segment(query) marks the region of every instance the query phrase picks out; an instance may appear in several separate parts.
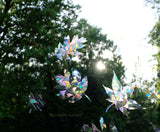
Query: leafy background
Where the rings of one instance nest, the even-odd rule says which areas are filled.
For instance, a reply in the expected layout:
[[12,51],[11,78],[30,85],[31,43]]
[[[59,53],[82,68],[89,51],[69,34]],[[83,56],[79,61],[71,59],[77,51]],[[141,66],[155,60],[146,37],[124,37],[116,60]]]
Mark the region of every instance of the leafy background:
[[[106,114],[105,110],[109,104],[106,100],[108,97],[105,93],[102,83],[106,86],[111,87],[111,83],[114,69],[119,79],[125,87],[124,80],[125,67],[122,62],[121,56],[116,54],[116,46],[113,41],[107,38],[107,34],[102,34],[100,27],[90,25],[85,19],[77,20],[78,14],[80,10],[80,5],[73,5],[73,1],[69,0],[0,0],[0,81],[0,131],[41,131],[46,132],[51,131],[62,132],[60,131],[76,132],[80,131],[83,124],[87,124],[91,125],[92,121],[100,130],[99,120],[102,115],[108,126],[111,120],[114,122],[120,132],[147,131],[154,131],[152,127],[149,123],[150,120],[158,127],[160,127],[159,123],[160,121],[159,106],[155,104],[151,104],[140,87],[137,87],[132,98],[148,109],[142,110],[130,111],[128,117],[124,116],[120,111],[117,111],[113,106]],[[92,100],[91,103],[84,97],[79,101],[74,104],[69,104],[66,100],[62,100],[55,95],[59,92],[55,87],[56,85],[54,77],[59,74],[63,74],[64,69],[68,69],[71,70],[73,68],[78,69],[83,77],[87,75],[89,83],[86,93]],[[86,46],[80,51],[84,53],[80,58],[79,62],[73,61],[70,64],[66,61],[60,61],[55,57],[48,57],[48,53],[53,52],[59,42],[63,43],[63,37],[69,35],[71,38],[76,34],[87,39]],[[35,111],[30,114],[28,113],[29,109],[27,106],[29,100],[28,96],[30,92],[35,93],[41,93],[46,103],[41,112]],[[150,34],[150,43],[159,47],[159,34],[160,30],[158,21]],[[100,60],[104,62],[105,66],[107,67],[105,71],[98,71],[95,64]],[[103,51],[112,52],[113,57],[103,58],[102,55]],[[157,71],[159,72],[159,51],[155,56],[158,61]],[[159,89],[159,77],[156,81],[156,89]],[[145,82],[143,84],[149,86],[149,83]],[[157,2],[149,1],[154,5]],[[106,130],[110,131],[109,126]]]

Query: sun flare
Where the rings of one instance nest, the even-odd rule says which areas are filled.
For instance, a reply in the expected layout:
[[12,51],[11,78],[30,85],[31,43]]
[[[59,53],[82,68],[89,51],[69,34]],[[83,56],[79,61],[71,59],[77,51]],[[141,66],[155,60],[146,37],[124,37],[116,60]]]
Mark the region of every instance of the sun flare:
[[100,70],[104,70],[105,68],[105,66],[100,60],[97,64],[97,68]]

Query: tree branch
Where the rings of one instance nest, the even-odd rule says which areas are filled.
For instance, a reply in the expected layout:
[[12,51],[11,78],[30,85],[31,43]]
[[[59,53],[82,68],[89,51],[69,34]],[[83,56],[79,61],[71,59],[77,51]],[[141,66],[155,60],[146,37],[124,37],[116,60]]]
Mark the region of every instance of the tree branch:
[[2,14],[2,18],[0,20],[0,32],[3,30],[1,26],[3,25],[4,19],[5,19],[10,8],[12,7],[13,3],[11,5],[11,1],[13,0],[6,0],[5,9],[4,10],[4,14]]

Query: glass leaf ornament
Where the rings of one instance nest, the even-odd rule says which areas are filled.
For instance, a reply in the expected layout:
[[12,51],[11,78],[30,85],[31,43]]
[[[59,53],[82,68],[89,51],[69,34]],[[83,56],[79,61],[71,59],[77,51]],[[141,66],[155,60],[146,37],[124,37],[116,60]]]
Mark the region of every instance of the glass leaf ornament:
[[112,81],[112,89],[109,88],[104,86],[103,84],[103,86],[105,89],[106,93],[110,98],[111,99],[106,99],[113,104],[111,104],[111,105],[107,107],[106,112],[107,112],[112,105],[115,105],[116,108],[120,110],[120,111],[126,115],[127,113],[127,108],[128,110],[132,110],[136,109],[141,108],[141,105],[139,104],[134,100],[128,99],[133,93],[135,87],[132,82],[131,84],[130,82],[129,86],[122,88],[122,86],[115,73],[114,71],[113,73],[114,75]]
[[94,123],[92,123],[92,127],[91,127],[86,124],[84,124],[82,128],[82,132],[99,132],[103,132],[104,129],[106,129],[106,123],[105,125],[104,120],[102,116],[99,121],[100,121],[100,123],[101,131],[98,129]]
[[54,53],[50,53],[47,55],[51,56],[55,56],[53,55],[57,56],[58,59],[63,60],[63,59],[70,60],[72,55],[73,57],[81,55],[82,53],[77,51],[77,49],[80,49],[84,47],[83,42],[84,44],[87,40],[83,37],[82,36],[79,40],[78,37],[78,35],[75,35],[70,43],[70,38],[69,36],[65,37],[64,38],[64,42],[63,46],[60,42],[57,48],[56,47]]
[[106,123],[105,125],[104,120],[102,116],[100,119],[100,125],[102,132],[106,127]]
[[157,91],[148,91],[147,90],[146,95],[148,98],[149,100],[150,98],[151,103],[156,103],[154,104],[158,103],[159,100],[160,102],[160,93]]
[[160,132],[160,129],[155,126],[152,122],[149,122],[152,126],[155,132]]
[[90,127],[86,124],[84,124],[82,128],[82,132],[102,132],[94,125],[96,124],[92,123],[92,127]]
[[43,111],[40,109],[44,106],[44,102],[41,94],[38,94],[38,95],[34,97],[35,96],[31,93],[29,96],[29,101],[28,106],[30,109],[29,108],[29,113],[33,112],[32,111],[32,110],[41,111]]
[[87,91],[88,81],[87,76],[85,76],[81,81],[81,76],[79,72],[77,71],[79,70],[74,70],[72,71],[72,75],[66,70],[64,70],[64,76],[60,75],[56,76],[55,78],[58,85],[57,84],[57,89],[58,89],[61,91],[56,95],[62,98],[63,99],[69,99],[70,104],[71,103],[74,103],[82,98],[83,94],[84,95],[90,100],[88,96],[85,93],[86,89]]
[[110,128],[111,132],[118,132],[118,130],[115,124],[111,121],[110,124]]

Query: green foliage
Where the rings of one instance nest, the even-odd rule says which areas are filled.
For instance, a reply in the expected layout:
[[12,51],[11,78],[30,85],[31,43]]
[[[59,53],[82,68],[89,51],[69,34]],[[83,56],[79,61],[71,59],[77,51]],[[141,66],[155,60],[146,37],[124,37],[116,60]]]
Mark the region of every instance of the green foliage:
[[1,1],[0,8],[1,8],[0,17],[0,57],[0,80],[1,78],[0,87],[1,95],[0,107],[1,119],[6,117],[10,117],[15,118],[18,113],[27,112],[26,106],[28,101],[28,96],[30,92],[45,93],[47,94],[46,89],[53,90],[54,85],[53,76],[58,73],[53,73],[59,70],[57,62],[50,64],[55,61],[55,58],[52,59],[48,58],[48,53],[52,51],[57,46],[59,41],[63,39],[61,35],[63,36],[71,30],[71,25],[70,23],[75,21],[77,16],[75,14],[79,7],[72,4],[71,0],[63,1],[65,0],[57,0],[53,1],[49,0],[28,0],[24,1],[16,0],[8,0],[6,1]]
[[160,89],[160,78],[159,80],[160,76],[159,77],[160,73],[160,49],[159,51],[160,47],[160,34],[159,36],[160,32],[160,18],[153,28],[149,35],[150,39],[150,43],[155,46],[158,47],[158,54],[157,52],[154,56],[156,59],[158,63],[157,65],[157,69],[158,75],[157,73],[158,79],[155,81],[157,82],[156,87],[157,90]]
[[[5,131],[68,131],[80,131],[80,130],[84,123],[91,125],[92,121],[100,130],[99,120],[102,115],[108,126],[111,120],[114,122],[120,132],[135,130],[142,130],[142,126],[148,125],[147,119],[149,119],[157,125],[158,116],[156,105],[142,103],[146,99],[143,93],[136,94],[135,98],[146,107],[150,110],[139,110],[135,112],[130,112],[129,118],[125,117],[119,110],[118,112],[114,106],[106,113],[105,110],[111,104],[106,99],[108,98],[102,85],[103,84],[108,87],[111,87],[111,85],[114,69],[121,83],[125,85],[123,81],[125,69],[120,56],[115,53],[116,47],[111,40],[108,39],[106,34],[102,33],[99,27],[88,24],[87,20],[82,19],[77,22],[77,13],[81,7],[73,4],[71,0],[5,0],[1,0],[0,9],[0,72],[0,123],[0,130]],[[67,100],[63,100],[55,95],[59,92],[55,87],[56,85],[54,77],[59,74],[63,74],[64,69],[72,70],[72,68],[78,69],[83,77],[88,76],[88,87],[86,94],[92,99],[91,104],[85,96],[79,101],[73,104],[69,104]],[[63,37],[67,35],[72,36],[76,34],[87,39],[86,46],[80,50],[83,54],[79,60],[81,62],[71,61],[72,62],[58,60],[56,57],[48,57],[48,53],[53,52],[59,42],[63,43]],[[28,95],[31,93],[41,93],[46,103],[41,112],[35,110],[29,115],[27,106],[28,100]],[[105,65],[106,69],[100,72],[96,67],[97,61],[102,61]],[[110,52],[113,57],[103,58],[103,52]],[[139,122],[132,122],[136,118]],[[142,121],[144,117],[145,122],[143,125]],[[151,127],[146,127],[151,131]]]
[[143,132],[147,131],[152,132],[154,131],[152,125],[148,122],[151,122],[156,125],[158,124],[158,116],[159,112],[158,111],[158,106],[150,102],[149,98],[148,100],[144,92],[139,88],[135,88],[134,95],[132,98],[138,102],[140,105],[141,103],[142,109],[137,110],[133,111],[130,111],[129,114],[127,122],[127,129],[128,127],[127,131],[130,132],[137,130],[138,131],[143,131]]
[[153,28],[149,35],[150,39],[150,43],[153,45],[158,46],[156,47],[160,47],[160,35],[159,37],[160,31],[160,18]]
[[[72,4],[72,1],[57,0],[53,1],[49,0],[28,0],[24,1],[16,0],[18,1],[9,0],[7,1],[1,1],[0,9],[0,57],[0,80],[1,78],[0,87],[1,94],[0,99],[0,120],[1,118],[0,128],[5,131],[43,131],[41,130],[50,131],[75,131],[80,130],[83,124],[93,122],[98,123],[99,118],[106,108],[107,101],[105,101],[106,96],[102,87],[102,83],[110,84],[112,72],[108,73],[109,69],[114,69],[110,63],[120,64],[117,62],[115,60],[103,59],[109,67],[107,71],[102,74],[98,71],[96,69],[94,65],[103,57],[98,58],[102,52],[104,50],[112,48],[114,42],[107,40],[106,35],[101,34],[101,28],[95,27],[88,24],[86,20],[82,20],[76,22],[77,12],[80,7]],[[75,67],[81,72],[82,76],[87,75],[89,82],[87,93],[93,101],[91,103],[84,97],[78,102],[74,104],[69,104],[65,101],[55,96],[58,92],[55,88],[54,76],[63,73],[64,68],[71,70],[71,67]],[[75,62],[71,62],[71,66],[68,62],[63,61],[63,62],[58,61],[56,57],[49,58],[48,53],[52,52],[57,46],[59,42],[63,42],[63,36],[68,35],[72,36],[79,33],[79,36],[87,37],[87,44],[82,50],[85,55],[81,57],[79,65]],[[36,93],[42,93],[44,100],[46,103],[42,112],[35,111],[28,115],[28,109],[27,105],[29,92]],[[73,26],[75,22],[77,26]],[[122,66],[122,68],[122,74],[124,71]],[[96,50],[98,54],[94,53]],[[117,71],[119,66],[117,64]]]
[[145,0],[146,4],[147,5],[153,8],[153,9],[157,9],[156,10],[159,15],[160,11],[160,0]]

